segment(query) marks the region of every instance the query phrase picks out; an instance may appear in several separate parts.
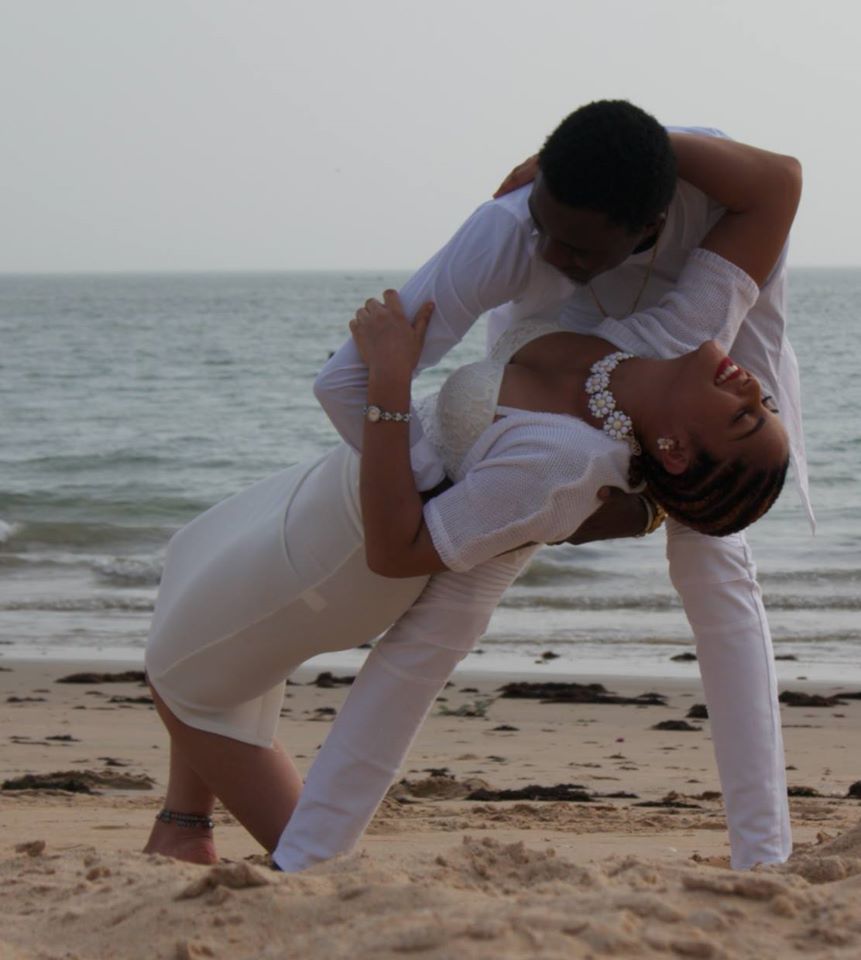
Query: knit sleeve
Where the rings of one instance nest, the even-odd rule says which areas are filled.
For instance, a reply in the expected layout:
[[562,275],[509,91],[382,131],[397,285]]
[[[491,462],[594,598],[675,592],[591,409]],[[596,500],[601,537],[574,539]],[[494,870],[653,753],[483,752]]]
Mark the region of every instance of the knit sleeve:
[[607,316],[595,330],[595,334],[608,340],[620,348],[645,356],[664,358],[678,356],[694,349],[707,340],[716,339],[725,350],[734,340],[742,322],[759,297],[759,288],[752,278],[739,267],[717,254],[697,247],[690,254],[675,287],[654,306],[618,320]]
[[548,543],[567,539],[600,504],[596,493],[603,484],[627,488],[628,448],[624,443],[612,440],[580,420],[559,415],[522,413],[506,417],[484,432],[469,456],[470,467],[461,481],[426,505],[423,514],[433,542],[446,567],[463,572],[491,558],[529,543]]

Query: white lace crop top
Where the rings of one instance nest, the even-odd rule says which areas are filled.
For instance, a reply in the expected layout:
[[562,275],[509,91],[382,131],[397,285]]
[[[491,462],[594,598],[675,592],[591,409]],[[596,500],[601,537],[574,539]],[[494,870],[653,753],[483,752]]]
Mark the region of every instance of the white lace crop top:
[[540,319],[523,321],[502,336],[487,359],[461,367],[449,376],[438,394],[416,404],[425,433],[435,445],[455,486],[426,504],[424,518],[439,555],[448,568],[461,572],[493,557],[531,542],[545,543],[565,540],[600,504],[596,495],[600,486],[611,485],[628,489],[628,445],[610,438],[576,417],[498,407],[498,396],[505,366],[512,355],[533,339],[562,329],[556,322]]

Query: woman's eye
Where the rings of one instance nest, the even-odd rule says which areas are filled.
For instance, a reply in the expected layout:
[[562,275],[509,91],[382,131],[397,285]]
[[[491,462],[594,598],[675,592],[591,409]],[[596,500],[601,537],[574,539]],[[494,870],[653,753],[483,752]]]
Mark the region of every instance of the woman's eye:
[[748,414],[752,412],[749,407],[745,406],[739,410],[733,418],[732,422],[736,423],[740,421]]
[[761,400],[762,405],[770,412],[777,414],[780,411],[772,395],[764,395]]

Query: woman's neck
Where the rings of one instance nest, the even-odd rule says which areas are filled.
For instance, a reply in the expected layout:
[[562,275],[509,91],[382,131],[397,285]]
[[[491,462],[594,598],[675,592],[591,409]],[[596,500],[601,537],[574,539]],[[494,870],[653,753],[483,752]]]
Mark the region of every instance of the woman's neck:
[[[600,429],[604,423],[589,412],[585,383],[594,364],[618,349],[615,345],[598,337],[567,332],[543,336],[527,344],[513,358],[507,368],[500,393],[500,403],[514,407],[573,415]],[[610,387],[618,406],[631,417],[637,435],[652,435],[661,414],[664,391],[654,388],[664,382],[668,371],[668,361],[634,358],[619,365],[612,373]]]
[[609,388],[616,401],[617,407],[630,416],[636,436],[648,442],[660,433],[660,425],[666,418],[665,389],[671,361],[635,357],[620,364],[612,373]]

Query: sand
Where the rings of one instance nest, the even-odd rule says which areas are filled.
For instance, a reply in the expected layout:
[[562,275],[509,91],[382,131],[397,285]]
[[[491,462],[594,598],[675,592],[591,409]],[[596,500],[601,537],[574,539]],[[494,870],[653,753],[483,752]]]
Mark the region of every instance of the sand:
[[[684,957],[764,960],[797,956],[857,959],[861,954],[861,813],[852,785],[861,778],[861,700],[815,707],[782,706],[790,785],[791,801],[796,850],[789,864],[742,873],[727,870],[728,846],[707,720],[686,718],[691,706],[704,701],[697,681],[600,681],[617,694],[663,693],[666,706],[557,703],[502,698],[498,688],[506,678],[460,673],[443,695],[405,765],[403,782],[394,785],[357,852],[292,877],[270,871],[258,847],[223,809],[215,816],[221,865],[202,868],[140,853],[167,777],[167,740],[143,688],[137,682],[61,684],[55,681],[73,672],[126,670],[128,665],[0,661],[1,783],[29,775],[60,774],[52,789],[1,790],[0,958],[221,958],[364,957],[491,958]],[[314,686],[306,670],[288,690],[280,737],[306,770],[348,688]],[[792,681],[788,689],[830,697],[840,688]],[[527,799],[489,800],[505,790],[526,790]],[[667,720],[685,722],[692,730],[653,729]]]

